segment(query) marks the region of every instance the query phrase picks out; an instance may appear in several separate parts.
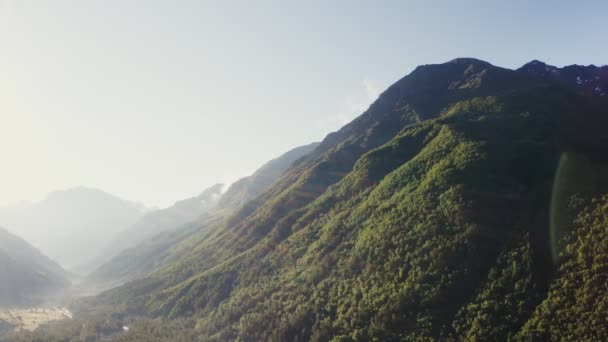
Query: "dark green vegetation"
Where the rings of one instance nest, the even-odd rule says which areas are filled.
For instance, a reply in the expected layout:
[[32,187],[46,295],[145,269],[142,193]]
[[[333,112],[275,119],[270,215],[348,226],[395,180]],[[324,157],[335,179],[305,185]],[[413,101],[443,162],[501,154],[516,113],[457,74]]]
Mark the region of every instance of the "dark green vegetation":
[[525,337],[532,337],[538,340],[581,340],[596,341],[605,340],[608,335],[608,320],[606,308],[608,304],[608,243],[608,195],[588,200],[577,197],[573,198],[570,209],[577,213],[573,223],[573,230],[565,240],[565,247],[563,253],[564,259],[557,271],[558,276],[551,286],[545,300],[534,310],[533,314],[519,334]]
[[20,238],[0,227],[0,307],[6,307],[36,304],[45,296],[65,288],[69,285],[68,274],[56,263],[45,256],[39,251]]
[[[295,341],[544,340],[607,340],[606,301],[608,219],[606,157],[608,153],[608,102],[602,92],[591,92],[566,78],[535,72],[537,63],[516,71],[499,68],[475,59],[458,59],[444,64],[421,66],[389,88],[363,115],[328,137],[314,150],[294,163],[267,191],[230,214],[220,215],[171,247],[185,251],[146,276],[80,304],[84,321],[131,326],[128,332],[115,336],[119,341],[235,341]],[[14,338],[29,341],[35,336],[82,336],[82,320]],[[105,334],[102,329],[88,332],[93,337]],[[598,72],[598,82],[606,82]]]

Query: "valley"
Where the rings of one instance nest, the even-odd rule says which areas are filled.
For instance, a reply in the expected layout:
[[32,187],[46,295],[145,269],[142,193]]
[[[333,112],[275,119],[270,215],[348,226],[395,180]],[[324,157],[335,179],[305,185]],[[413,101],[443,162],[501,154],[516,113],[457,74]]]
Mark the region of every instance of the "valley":
[[23,330],[32,331],[41,325],[50,323],[56,321],[64,320],[73,318],[72,314],[67,308],[49,307],[35,307],[31,308],[0,308],[0,321],[4,321],[0,325],[4,324],[10,326],[15,330]]

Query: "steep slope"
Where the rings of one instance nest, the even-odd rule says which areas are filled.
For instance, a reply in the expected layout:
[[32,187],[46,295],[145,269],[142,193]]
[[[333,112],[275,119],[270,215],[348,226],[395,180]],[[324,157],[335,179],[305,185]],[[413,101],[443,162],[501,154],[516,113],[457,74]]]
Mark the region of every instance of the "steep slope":
[[[330,135],[308,159],[300,162],[263,196],[265,202],[247,211],[243,210],[185,259],[151,276],[149,280],[107,294],[108,298],[126,293],[141,295],[144,310],[171,317],[198,315],[197,331],[210,339],[293,340],[300,339],[392,340],[484,336],[471,325],[478,317],[491,316],[498,320],[489,325],[490,337],[503,338],[519,330],[541,299],[551,277],[549,235],[549,210],[553,177],[561,155],[571,139],[564,135],[575,118],[593,118],[596,98],[583,97],[546,78],[523,72],[511,71],[470,59],[461,59],[442,65],[420,67],[386,91],[366,113],[337,133]],[[487,298],[500,298],[494,283],[502,283],[506,292],[514,283],[519,292],[511,292],[504,305],[478,312],[475,308]],[[508,271],[514,261],[521,270]]]
[[[366,341],[374,337],[384,340],[440,338],[446,326],[482,285],[504,246],[523,234],[542,235],[542,225],[536,226],[534,221],[544,212],[546,203],[534,200],[548,196],[551,185],[550,179],[559,155],[557,147],[551,144],[551,122],[543,108],[513,105],[528,99],[523,94],[516,98],[496,99],[484,97],[458,103],[438,119],[408,127],[392,141],[364,155],[349,175],[308,206],[287,232],[274,232],[246,252],[220,265],[157,294],[147,301],[148,309],[175,317],[197,313],[204,318],[198,325],[222,341],[252,335],[252,340],[269,339],[282,340],[336,337]],[[529,247],[542,255],[543,245]],[[530,287],[542,287],[541,278]],[[521,116],[530,111],[530,119]],[[528,126],[532,119],[538,123]]]
[[124,250],[104,263],[87,276],[81,285],[86,292],[95,293],[121,285],[129,281],[146,275],[164,265],[170,264],[179,252],[176,248],[182,242],[193,238],[196,234],[206,230],[208,226],[219,220],[223,217],[212,212],[204,214],[196,220],[165,230],[150,238],[146,239],[135,246]]
[[41,201],[36,203],[19,205],[0,208],[0,224],[10,227],[21,236],[65,267],[77,266],[85,261],[96,256],[107,242],[117,233],[135,222],[142,215],[142,208],[137,204],[125,201],[114,196],[94,189],[84,188],[74,188],[68,190],[52,192]]
[[[317,148],[294,164],[268,190],[227,218],[206,226],[205,233],[179,242],[188,251],[148,276],[102,294],[89,303],[94,310],[105,307],[119,317],[145,314],[169,320],[139,321],[118,339],[124,341],[146,339],[224,341],[347,341],[490,340],[559,338],[562,326],[571,340],[606,340],[603,304],[605,298],[604,241],[605,196],[608,192],[606,160],[608,153],[608,97],[548,76],[525,70],[506,70],[469,57],[442,64],[421,66],[386,90],[365,113],[324,140]],[[70,328],[78,334],[79,321]]]
[[164,209],[156,210],[147,213],[131,226],[120,232],[106,245],[102,254],[98,259],[100,261],[97,266],[101,265],[128,248],[134,247],[140,243],[165,231],[181,226],[194,220],[215,206],[220,197],[223,185],[220,183],[206,189],[197,196],[179,201],[170,207]]
[[486,96],[490,94],[506,94],[513,90],[514,85],[525,88],[534,86],[534,76],[492,66],[488,63],[472,59],[458,59],[448,63],[437,65],[421,66],[389,88],[364,114],[338,131],[329,135],[314,151],[295,165],[268,191],[239,210],[226,224],[216,227],[205,242],[195,246],[191,254],[180,263],[176,263],[173,268],[162,271],[168,276],[158,278],[169,280],[161,286],[172,286],[198,272],[203,271],[231,258],[254,246],[271,232],[280,239],[290,231],[292,226],[304,213],[303,208],[324,192],[328,186],[337,182],[351,171],[356,161],[365,153],[389,141],[404,127],[433,118],[442,114],[443,107],[450,103],[475,96]]
[[538,75],[549,80],[566,85],[577,91],[582,91],[588,94],[593,94],[603,96],[608,93],[608,66],[606,65],[600,67],[592,65],[587,66],[577,65],[573,65],[562,68],[556,67],[534,59],[517,70],[528,73]]
[[45,256],[39,251],[20,238],[0,227],[0,280],[0,306],[11,306],[32,304],[40,300],[46,295],[69,286],[68,274],[56,263]]
[[[170,263],[181,255],[188,253],[192,244],[205,236],[206,228],[223,221],[224,217],[240,207],[246,202],[252,200],[266,190],[296,161],[312,151],[319,143],[312,143],[291,150],[265,164],[249,176],[241,179],[232,184],[224,194],[213,204],[213,208],[206,208],[206,214],[201,217],[195,217],[177,222],[173,220],[168,220],[169,224],[163,224],[164,233],[147,225],[157,225],[156,216],[146,219],[148,215],[137,223],[137,230],[152,229],[159,234],[144,240],[135,247],[124,251],[104,264],[88,277],[87,283],[98,288],[109,288],[149,273],[156,268]],[[159,213],[163,217],[173,214],[171,207],[167,214],[164,210]],[[204,191],[203,195],[213,189],[220,191],[218,187]],[[211,193],[216,194],[216,190]]]
[[276,158],[268,162],[262,166],[251,175],[238,180],[232,184],[224,195],[219,199],[218,208],[227,208],[234,209],[238,208],[259,195],[269,188],[295,161],[313,151],[320,143],[312,143],[295,148]]
[[608,225],[608,196],[604,195],[588,200],[580,198],[571,205],[570,209],[577,213],[574,222],[574,229],[566,238],[563,256],[565,259],[558,268],[556,280],[552,284],[547,296],[535,310],[517,337],[527,340],[583,340],[596,341],[605,340],[608,335],[608,330],[605,308],[608,303],[608,291],[605,285],[608,280],[608,234],[605,229]]

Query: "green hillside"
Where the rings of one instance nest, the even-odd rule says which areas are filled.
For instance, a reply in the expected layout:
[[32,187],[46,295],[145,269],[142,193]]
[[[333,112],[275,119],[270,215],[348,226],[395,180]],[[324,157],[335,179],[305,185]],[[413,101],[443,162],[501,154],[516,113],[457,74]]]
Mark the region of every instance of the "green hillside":
[[[272,160],[262,166],[251,175],[243,178],[231,185],[224,194],[212,203],[206,206],[204,211],[199,210],[199,215],[184,215],[184,204],[191,205],[195,198],[182,201],[170,208],[151,213],[147,215],[129,230],[123,233],[137,236],[127,239],[131,241],[137,239],[143,242],[124,250],[102,265],[87,278],[87,286],[106,288],[112,285],[116,286],[136,278],[146,275],[155,270],[171,263],[175,260],[190,252],[194,245],[207,238],[207,228],[222,222],[233,211],[238,209],[264,192],[297,160],[314,149],[319,143],[312,143],[307,145],[295,148]],[[199,198],[211,197],[207,193],[212,191],[214,195],[218,193],[218,186],[214,186],[203,193]],[[118,246],[125,246],[121,242]],[[181,210],[180,216],[176,214]]]
[[[608,191],[606,97],[589,93],[563,80],[525,70],[501,69],[482,61],[466,58],[442,64],[421,66],[386,90],[366,112],[337,132],[331,134],[313,151],[297,161],[271,188],[224,219],[210,223],[197,239],[187,239],[172,247],[185,252],[150,275],[107,292],[80,305],[90,323],[103,318],[119,326],[129,321],[130,331],[116,337],[121,341],[183,340],[222,341],[313,341],[556,340],[605,340],[608,336],[605,311],[607,199]],[[63,326],[61,334],[47,330],[21,336],[25,340],[34,336],[61,336],[81,334],[80,321]],[[87,331],[97,337],[100,331]]]

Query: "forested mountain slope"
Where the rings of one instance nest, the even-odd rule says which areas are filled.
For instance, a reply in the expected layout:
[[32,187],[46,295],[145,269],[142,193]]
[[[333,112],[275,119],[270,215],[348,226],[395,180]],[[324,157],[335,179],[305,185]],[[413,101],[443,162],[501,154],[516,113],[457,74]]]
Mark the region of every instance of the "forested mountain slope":
[[189,246],[188,251],[156,272],[96,297],[84,311],[107,309],[118,322],[140,314],[164,319],[134,323],[120,341],[160,340],[245,341],[329,341],[478,340],[535,339],[603,340],[608,338],[602,306],[606,299],[605,276],[606,213],[608,137],[608,97],[534,71],[501,69],[483,61],[467,58],[442,64],[421,66],[386,90],[364,114],[328,137],[313,151],[293,165],[273,186],[227,219],[211,223],[202,239],[181,241]]
[[[460,59],[441,65],[422,66],[389,88],[362,116],[327,138],[312,154],[288,171],[263,197],[262,203],[242,210],[184,258],[145,280],[108,293],[105,298],[135,298],[132,304],[149,313],[171,317],[199,316],[198,327],[205,336],[222,340],[241,338],[282,340],[339,337],[358,340],[379,339],[455,338],[476,334],[475,320],[489,313],[473,310],[488,297],[501,298],[493,283],[520,284],[509,300],[494,308],[490,336],[504,337],[517,331],[541,301],[552,276],[549,215],[554,176],[563,152],[588,147],[572,144],[579,133],[571,129],[590,127],[606,99],[600,95],[581,95],[551,79],[531,73],[502,69],[474,59]],[[517,269],[504,274],[515,261]],[[515,313],[504,316],[501,310]]]
[[[314,149],[319,143],[314,143],[295,148],[272,160],[262,166],[251,175],[237,181],[229,187],[225,193],[220,195],[216,187],[207,190],[201,196],[207,198],[212,194],[218,197],[196,217],[181,215],[179,222],[166,219],[168,215],[175,216],[175,207],[163,210],[158,213],[151,213],[153,217],[146,216],[136,224],[137,231],[148,229],[156,231],[155,235],[144,239],[140,239],[141,243],[123,251],[100,267],[92,274],[87,279],[88,284],[100,288],[106,288],[117,285],[144,275],[159,267],[170,263],[179,256],[190,252],[190,246],[207,236],[206,227],[222,222],[225,216],[238,209],[246,202],[252,200],[270,187],[294,162]],[[162,231],[157,231],[154,225],[160,225],[155,219],[160,215],[165,218]]]
[[37,303],[42,300],[44,296],[69,286],[68,274],[56,263],[45,256],[39,251],[20,238],[0,227],[0,307],[26,305]]

